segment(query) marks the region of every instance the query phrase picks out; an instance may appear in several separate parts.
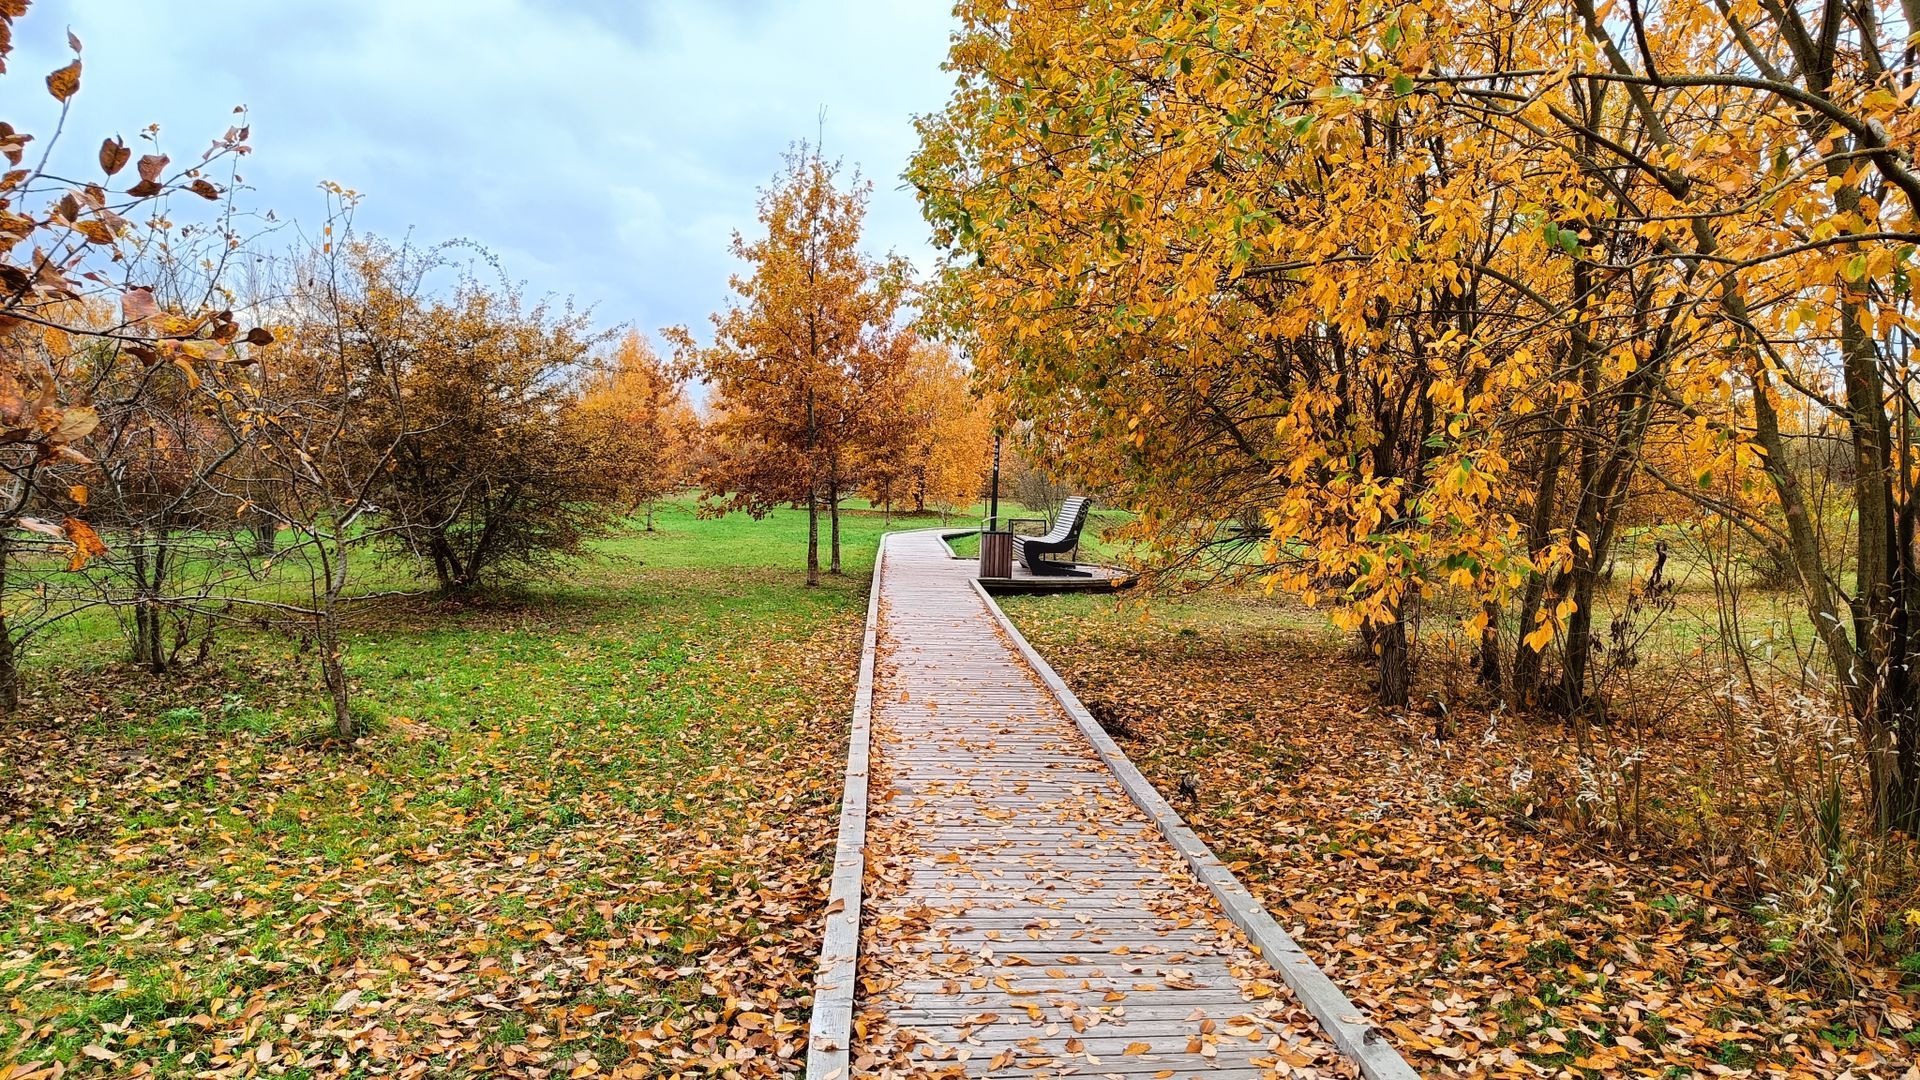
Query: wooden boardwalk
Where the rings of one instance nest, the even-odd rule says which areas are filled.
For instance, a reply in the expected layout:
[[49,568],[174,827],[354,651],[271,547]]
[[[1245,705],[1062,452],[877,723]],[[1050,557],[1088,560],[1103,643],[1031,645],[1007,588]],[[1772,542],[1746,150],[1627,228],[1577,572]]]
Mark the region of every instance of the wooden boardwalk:
[[949,559],[934,532],[889,536],[878,603],[878,657],[872,689],[872,793],[865,834],[865,893],[850,1071],[853,1075],[1080,1076],[1236,1078],[1359,1074],[1226,916],[1214,896],[1134,799],[1000,628],[971,582],[971,563]]

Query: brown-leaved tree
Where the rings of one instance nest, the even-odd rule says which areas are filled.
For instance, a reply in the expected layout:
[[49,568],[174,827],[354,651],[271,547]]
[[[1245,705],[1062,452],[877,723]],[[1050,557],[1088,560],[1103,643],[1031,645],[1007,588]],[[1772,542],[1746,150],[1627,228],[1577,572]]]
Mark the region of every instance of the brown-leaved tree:
[[843,190],[837,182],[839,167],[803,143],[788,152],[781,175],[761,194],[759,216],[765,234],[750,240],[736,233],[732,250],[751,270],[732,279],[736,300],[727,311],[715,314],[713,344],[700,348],[685,328],[669,330],[682,371],[707,382],[716,396],[711,467],[703,479],[713,511],[742,510],[761,516],[777,505],[804,501],[809,515],[807,584],[819,584],[819,509],[828,507],[832,530],[831,571],[839,571],[839,504],[851,487],[851,469],[858,440],[879,417],[875,403],[889,399],[901,363],[894,318],[906,287],[907,267],[902,258],[870,259],[858,247],[870,185],[857,179]]

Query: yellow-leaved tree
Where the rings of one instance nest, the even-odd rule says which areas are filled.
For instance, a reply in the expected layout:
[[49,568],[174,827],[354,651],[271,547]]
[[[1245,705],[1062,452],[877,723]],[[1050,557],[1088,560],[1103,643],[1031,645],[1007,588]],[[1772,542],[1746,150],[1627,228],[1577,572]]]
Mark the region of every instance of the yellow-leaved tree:
[[[1165,1],[1122,6],[964,3],[950,61],[959,85],[946,110],[925,120],[910,177],[951,256],[929,306],[952,333],[973,335],[981,375],[1072,472],[1137,504],[1136,536],[1166,556],[1214,552],[1227,568],[1332,604],[1378,656],[1381,698],[1405,701],[1418,606],[1441,587],[1477,596],[1484,678],[1521,704],[1574,714],[1593,709],[1596,587],[1637,497],[1683,495],[1748,532],[1790,567],[1872,765],[1874,802],[1882,826],[1920,828],[1920,598],[1912,430],[1917,113],[1912,8],[1897,1],[1603,6],[1570,0],[1516,7],[1467,2],[1194,6]],[[1820,507],[1807,439],[1847,446],[1846,507]]]

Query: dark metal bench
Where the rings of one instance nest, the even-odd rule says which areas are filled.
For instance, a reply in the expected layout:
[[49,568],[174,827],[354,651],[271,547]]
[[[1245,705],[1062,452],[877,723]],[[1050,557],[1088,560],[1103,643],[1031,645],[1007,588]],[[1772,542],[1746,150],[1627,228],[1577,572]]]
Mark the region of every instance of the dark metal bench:
[[[1013,536],[1014,555],[1035,575],[1082,575],[1073,568],[1080,534],[1090,513],[1092,498],[1076,496],[1066,499],[1048,531],[1043,536]],[[1046,524],[1046,519],[1019,519],[1009,523],[1010,527],[1026,522]],[[1047,559],[1045,555],[1067,555],[1066,561]]]

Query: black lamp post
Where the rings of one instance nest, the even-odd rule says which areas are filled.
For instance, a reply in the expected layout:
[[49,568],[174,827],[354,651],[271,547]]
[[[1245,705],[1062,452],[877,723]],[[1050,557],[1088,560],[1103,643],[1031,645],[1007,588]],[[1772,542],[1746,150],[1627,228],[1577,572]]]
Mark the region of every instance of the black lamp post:
[[1002,442],[1002,433],[996,429],[994,436],[994,452],[989,493],[988,517],[980,537],[979,560],[979,576],[983,579],[1007,579],[1013,575],[1012,558],[1013,535],[1009,532],[1003,532],[1000,528],[998,504]]
[[1001,434],[996,430],[994,437],[994,443],[990,490],[990,504],[988,520],[988,532],[998,532],[998,491],[1000,479],[1001,451]]

